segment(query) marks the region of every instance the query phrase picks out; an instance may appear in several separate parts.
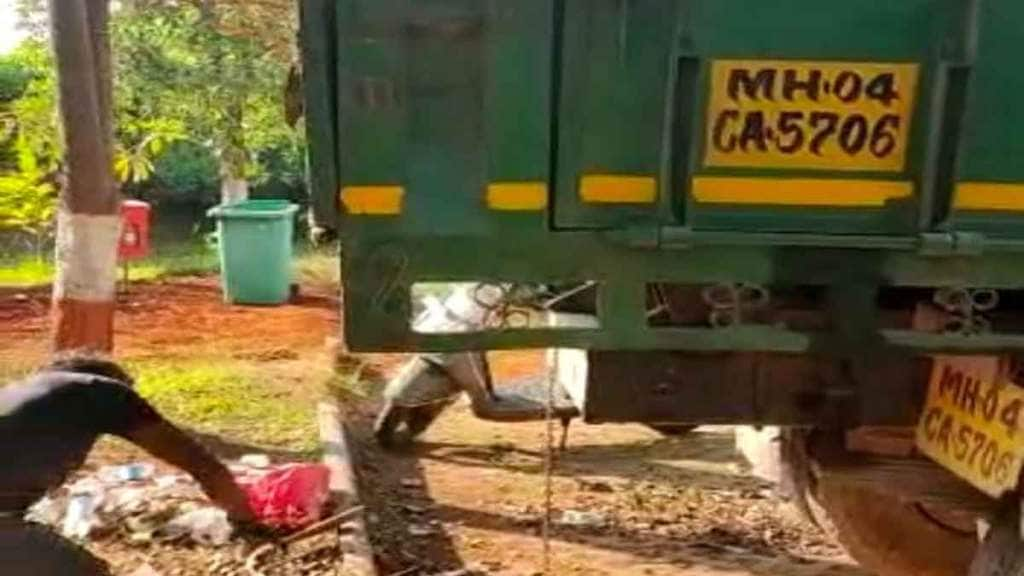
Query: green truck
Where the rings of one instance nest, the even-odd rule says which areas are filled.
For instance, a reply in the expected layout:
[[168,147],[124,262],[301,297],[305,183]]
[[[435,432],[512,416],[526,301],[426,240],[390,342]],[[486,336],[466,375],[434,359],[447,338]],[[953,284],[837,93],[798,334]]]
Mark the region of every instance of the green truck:
[[[557,378],[572,392],[587,422],[714,423],[760,427],[777,432],[747,436],[771,441],[747,449],[757,461],[775,460],[783,483],[820,504],[855,559],[882,575],[1024,575],[1020,529],[1020,478],[1024,455],[1024,374],[1016,356],[1024,347],[1024,140],[1024,2],[1006,0],[303,0],[301,31],[313,209],[317,226],[337,230],[342,240],[345,342],[356,351],[450,352],[516,348],[553,348]],[[575,296],[557,312],[506,314],[480,331],[430,334],[413,329],[418,293],[441,283],[472,283],[562,290]]]

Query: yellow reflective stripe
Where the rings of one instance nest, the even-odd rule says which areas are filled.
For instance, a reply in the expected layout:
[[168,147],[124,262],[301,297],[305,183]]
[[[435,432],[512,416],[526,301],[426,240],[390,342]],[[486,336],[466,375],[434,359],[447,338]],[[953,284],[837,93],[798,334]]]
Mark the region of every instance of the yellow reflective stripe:
[[1024,183],[965,182],[960,184],[957,188],[954,201],[954,209],[959,210],[1020,211],[1024,211]]
[[657,181],[654,177],[632,176],[602,175],[590,175],[581,177],[580,188],[580,198],[587,203],[616,203],[631,204],[653,203],[657,197]]
[[496,182],[489,185],[487,189],[487,204],[490,209],[504,211],[535,211],[544,210],[548,204],[548,189],[546,184],[542,182]]
[[340,195],[342,203],[348,213],[354,215],[393,215],[400,214],[402,210],[404,194],[404,188],[400,186],[347,186],[342,188]]
[[913,183],[902,181],[810,179],[781,179],[722,177],[697,177],[693,179],[692,195],[698,203],[779,205],[800,206],[880,207],[890,200],[910,197],[914,191]]

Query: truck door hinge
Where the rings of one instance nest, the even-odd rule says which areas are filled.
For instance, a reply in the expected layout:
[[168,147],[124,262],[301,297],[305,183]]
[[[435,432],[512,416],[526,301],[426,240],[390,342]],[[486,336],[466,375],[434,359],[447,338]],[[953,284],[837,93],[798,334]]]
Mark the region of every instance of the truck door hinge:
[[982,234],[966,232],[926,232],[919,235],[919,254],[926,256],[978,255],[983,253],[985,245],[985,238]]

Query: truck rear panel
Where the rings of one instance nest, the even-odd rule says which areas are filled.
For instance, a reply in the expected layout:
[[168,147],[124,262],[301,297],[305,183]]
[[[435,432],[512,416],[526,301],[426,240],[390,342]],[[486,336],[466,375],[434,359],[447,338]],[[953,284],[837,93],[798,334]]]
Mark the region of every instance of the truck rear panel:
[[[356,350],[431,350],[563,346],[599,349],[665,349],[711,351],[842,352],[878,347],[914,352],[986,352],[1020,348],[1024,341],[1015,321],[1024,270],[1017,264],[1024,242],[1024,110],[1024,69],[1017,60],[1024,5],[1014,0],[862,0],[855,2],[808,0],[304,0],[303,11],[304,66],[314,203],[318,219],[339,229],[343,246],[346,342]],[[543,324],[466,334],[417,334],[410,329],[414,287],[433,282],[493,282],[565,286],[591,281],[597,291],[591,324],[554,329]],[[920,308],[936,305],[939,293],[999,290],[1000,307],[988,311],[983,331],[922,329]],[[769,298],[762,309],[746,311],[725,327],[708,320],[717,309],[707,292],[721,288],[733,297],[752,286]],[[660,323],[650,318],[652,293],[669,294],[681,312]]]

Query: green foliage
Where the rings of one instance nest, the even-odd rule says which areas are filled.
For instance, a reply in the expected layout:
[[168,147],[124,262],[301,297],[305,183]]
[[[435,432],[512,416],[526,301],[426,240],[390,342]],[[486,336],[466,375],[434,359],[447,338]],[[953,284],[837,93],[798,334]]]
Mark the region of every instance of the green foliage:
[[28,79],[20,97],[11,103],[8,109],[8,118],[12,119],[16,127],[17,133],[34,156],[42,172],[50,172],[56,169],[62,152],[56,108],[56,78],[52,56],[46,43],[38,40],[26,40],[8,56],[10,62],[21,69]]
[[31,72],[22,66],[20,62],[8,56],[0,56],[0,104],[5,104],[15,100],[21,97],[25,91],[31,78]]
[[149,194],[156,198],[180,202],[197,201],[205,205],[215,203],[217,186],[219,178],[217,158],[208,148],[189,140],[173,142],[155,161],[153,167],[153,191]]
[[16,232],[25,235],[32,240],[34,251],[39,255],[52,232],[57,192],[52,175],[57,166],[60,150],[56,124],[53,67],[48,51],[42,43],[29,40],[4,59],[0,69],[8,70],[6,89],[13,99],[5,101],[0,97],[0,123],[4,127],[0,132],[0,231]]
[[[276,194],[304,188],[303,136],[285,124],[282,97],[293,47],[295,4],[289,0],[263,0],[257,4],[240,0],[219,0],[215,3],[162,0],[124,0],[111,21],[115,82],[115,150],[113,170],[128,192],[158,201],[162,199],[207,204],[216,201],[221,177],[244,178]],[[17,0],[22,26],[31,34],[13,53],[0,58],[0,234],[14,230],[30,235],[39,247],[48,236],[54,210],[57,178],[62,153],[56,97],[56,79],[53,60],[46,38],[46,3],[40,0]]]
[[56,191],[54,186],[45,180],[45,176],[34,153],[23,136],[17,136],[14,147],[17,158],[17,171],[0,175],[0,229],[13,230],[27,234],[33,238],[37,253],[41,251],[43,243],[47,240],[52,230],[56,201]]
[[261,149],[298,146],[298,138],[285,124],[279,94],[288,70],[254,38],[227,35],[218,28],[215,21],[198,9],[180,6],[151,8],[121,17],[115,21],[114,43],[117,60],[119,124],[124,139],[131,141],[147,131],[136,129],[136,124],[166,119],[188,127],[188,137],[210,148],[219,159],[223,175],[238,178],[259,177],[266,172],[256,153]]
[[[182,124],[174,120],[157,118],[150,120],[136,122],[126,126],[121,131],[122,137],[116,144],[114,163],[115,174],[121,182],[140,183],[150,179],[155,171],[154,161],[162,155],[169,145],[186,138],[186,133]],[[127,148],[125,142],[136,141],[135,144]]]

